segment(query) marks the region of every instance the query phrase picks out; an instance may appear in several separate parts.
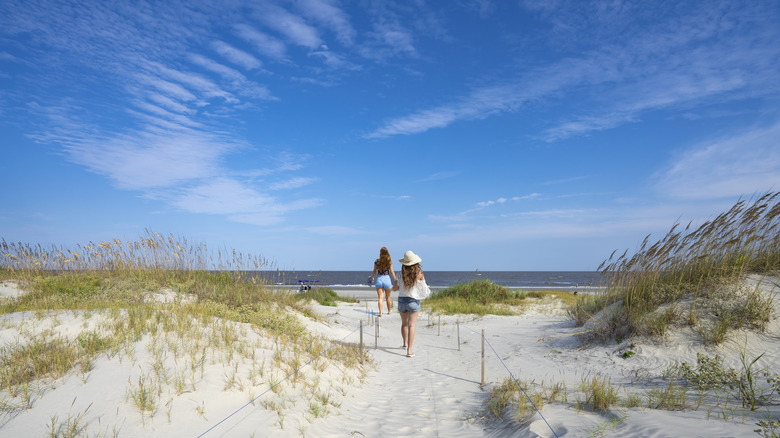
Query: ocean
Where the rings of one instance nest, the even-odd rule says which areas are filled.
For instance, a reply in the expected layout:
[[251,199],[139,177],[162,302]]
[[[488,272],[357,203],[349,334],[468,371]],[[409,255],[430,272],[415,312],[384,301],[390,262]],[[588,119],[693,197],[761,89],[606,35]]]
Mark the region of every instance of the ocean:
[[[601,277],[600,272],[578,271],[423,271],[427,282],[433,289],[439,289],[476,280],[488,280],[494,283],[513,289],[558,289],[597,288],[601,286],[600,281]],[[257,273],[263,281],[276,285],[299,285],[302,281],[315,285],[341,289],[364,288],[369,288],[367,281],[371,271],[262,271]],[[398,277],[401,272],[395,272]]]

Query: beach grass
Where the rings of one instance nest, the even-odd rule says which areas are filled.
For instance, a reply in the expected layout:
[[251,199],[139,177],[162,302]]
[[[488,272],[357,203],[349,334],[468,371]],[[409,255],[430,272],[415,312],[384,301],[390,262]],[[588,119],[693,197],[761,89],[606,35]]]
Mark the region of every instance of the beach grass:
[[329,306],[337,306],[338,301],[339,302],[357,303],[357,299],[350,297],[343,297],[338,295],[335,291],[330,288],[320,287],[315,287],[308,290],[296,293],[295,295],[296,299],[305,301],[313,300],[322,305]]
[[461,314],[474,314],[482,316],[489,314],[506,316],[518,314],[522,309],[528,307],[532,301],[537,302],[541,300],[561,300],[565,306],[573,305],[576,301],[576,296],[570,292],[561,290],[515,291],[487,280],[474,280],[467,283],[459,284],[434,292],[425,302],[432,312],[450,315]]
[[[77,370],[86,383],[98,357],[136,360],[141,347],[150,357],[126,383],[127,402],[136,407],[142,422],[166,408],[169,422],[174,398],[196,391],[199,384],[219,373],[224,381],[224,391],[240,391],[252,394],[271,387],[266,381],[280,384],[271,392],[281,401],[272,405],[284,406],[289,391],[309,389],[319,395],[312,404],[319,415],[340,401],[329,393],[316,392],[320,374],[333,365],[347,378],[363,375],[362,364],[371,362],[366,353],[353,344],[337,343],[309,333],[296,314],[311,315],[309,302],[286,290],[275,290],[249,271],[259,271],[268,264],[260,258],[220,249],[213,253],[203,245],[191,245],[185,239],[148,232],[136,242],[111,241],[77,246],[75,250],[0,241],[0,280],[13,280],[25,292],[18,297],[0,300],[0,312],[4,317],[5,328],[17,331],[16,341],[5,345],[0,353],[0,396],[4,412],[31,408],[38,394],[44,393],[59,380]],[[52,419],[52,430],[66,430],[78,416],[64,420]],[[312,361],[314,372],[298,373],[299,368]],[[82,326],[80,332],[62,328],[66,322]],[[279,408],[280,426],[284,420],[284,409]],[[293,389],[281,384],[286,378]],[[205,404],[201,403],[201,415],[205,415]]]
[[580,325],[596,319],[598,328],[592,332],[599,338],[622,337],[638,334],[663,336],[670,325],[683,323],[696,328],[707,343],[717,344],[726,340],[728,333],[741,328],[764,330],[772,315],[772,298],[760,293],[758,288],[750,289],[740,285],[740,280],[748,273],[770,274],[780,272],[780,192],[769,192],[750,202],[743,200],[724,213],[694,229],[688,224],[682,231],[676,223],[664,237],[648,247],[650,236],[646,237],[636,252],[628,257],[628,250],[615,259],[615,251],[599,268],[606,280],[604,293],[594,299],[583,298],[575,304],[570,316]]

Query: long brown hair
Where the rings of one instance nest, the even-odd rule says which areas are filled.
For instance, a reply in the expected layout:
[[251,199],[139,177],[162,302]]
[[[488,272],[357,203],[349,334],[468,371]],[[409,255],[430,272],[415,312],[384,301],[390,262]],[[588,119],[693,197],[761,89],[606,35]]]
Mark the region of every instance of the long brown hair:
[[411,289],[415,285],[418,280],[419,275],[422,271],[422,266],[418,263],[410,266],[404,265],[402,268],[402,276],[405,289]]
[[377,268],[382,271],[389,270],[392,266],[392,260],[389,251],[385,246],[380,249],[380,254],[379,258],[377,262]]

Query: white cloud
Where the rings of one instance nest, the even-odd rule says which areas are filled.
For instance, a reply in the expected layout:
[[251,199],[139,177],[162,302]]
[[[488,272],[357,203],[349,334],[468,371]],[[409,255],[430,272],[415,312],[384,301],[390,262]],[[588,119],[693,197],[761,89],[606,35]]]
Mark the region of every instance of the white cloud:
[[674,197],[689,199],[711,199],[759,193],[773,189],[777,189],[780,184],[780,120],[771,126],[750,129],[733,135],[705,142],[693,147],[674,159],[670,165],[656,176],[656,186],[661,192]]
[[[236,5],[220,4],[220,14],[213,14],[212,5],[163,3],[152,9],[136,8],[119,3],[84,2],[72,4],[10,0],[0,5],[0,35],[35,35],[24,56],[40,61],[40,65],[30,64],[31,95],[24,97],[32,139],[61,147],[66,159],[108,179],[116,187],[137,192],[141,196],[162,201],[188,212],[226,215],[232,220],[264,225],[281,221],[288,212],[322,205],[322,199],[289,200],[294,194],[280,202],[249,183],[259,176],[275,175],[278,180],[305,165],[306,157],[271,152],[254,158],[269,168],[232,170],[227,157],[250,147],[236,128],[244,120],[231,116],[261,100],[274,99],[267,88],[248,79],[241,71],[259,72],[263,65],[256,52],[280,60],[286,55],[283,42],[243,24],[235,27],[235,31],[247,44],[216,34],[225,26],[224,17],[233,17]],[[270,20],[281,19],[276,28],[297,44],[318,48],[320,42],[315,30],[302,19],[273,6]],[[275,188],[295,189],[316,180],[292,178]],[[322,7],[322,21],[332,14],[330,25],[338,25],[337,11]],[[251,47],[251,54],[242,47]]]
[[307,177],[297,177],[282,181],[271,184],[269,188],[272,190],[285,190],[294,189],[298,188],[303,187],[317,181],[317,178]]
[[210,138],[194,132],[174,134],[169,132],[165,134],[149,132],[139,132],[131,135],[122,135],[110,138],[70,138],[60,135],[58,139],[64,146],[70,160],[84,166],[92,172],[103,175],[114,181],[121,188],[131,190],[144,190],[174,186],[190,180],[212,177],[218,174],[220,157],[234,149],[236,145],[219,138]]
[[295,3],[300,12],[309,17],[325,25],[336,33],[338,41],[347,46],[351,45],[357,33],[350,23],[349,17],[343,10],[336,6],[336,2],[331,0],[297,0]]
[[163,94],[159,93],[149,93],[148,98],[157,104],[167,109],[176,113],[183,114],[194,114],[195,111],[191,108]]
[[186,189],[172,201],[174,205],[186,211],[194,213],[221,214],[255,214],[259,212],[264,212],[270,216],[278,216],[282,209],[277,203],[275,198],[265,195],[235,180],[224,178],[213,178],[204,183]]
[[357,70],[361,70],[360,66],[349,61],[344,56],[325,49],[312,52],[308,55],[321,58],[328,68],[334,69]]
[[276,224],[282,222],[286,213],[297,210],[312,208],[322,205],[323,200],[315,199],[309,199],[283,203],[276,198],[265,194],[242,182],[233,179],[222,177],[216,177],[182,190],[171,190],[164,194],[174,206],[191,213],[226,215],[231,221],[255,225],[264,226]]
[[379,41],[391,48],[397,53],[402,53],[414,56],[417,52],[413,42],[414,39],[411,33],[397,22],[380,22],[375,25],[375,33]]
[[258,69],[262,67],[262,63],[253,56],[226,43],[222,41],[216,41],[212,43],[212,45],[215,51],[230,61],[249,70]]
[[419,180],[416,182],[423,182],[434,181],[438,180],[447,179],[457,176],[458,174],[457,172],[449,171],[443,172],[438,172],[431,175],[425,178]]
[[[172,123],[181,127],[190,127],[195,128],[203,126],[193,120],[186,115],[175,113],[156,105],[146,102],[135,102],[135,106],[142,110],[147,112],[150,116],[164,119]],[[173,102],[165,102],[170,104]]]
[[294,44],[313,49],[320,47],[322,42],[315,27],[308,25],[305,20],[299,16],[293,14],[281,7],[270,4],[265,4],[260,7],[257,17],[264,22],[265,25],[283,35]]
[[[497,204],[504,204],[511,201],[515,202],[525,200],[530,200],[539,198],[541,195],[537,193],[532,193],[532,194],[520,196],[515,196],[511,198],[500,197],[495,200],[482,201],[475,204],[477,207],[482,208],[488,207]],[[471,212],[475,210],[469,210],[466,212]]]
[[487,117],[492,114],[513,109],[528,97],[525,91],[519,90],[514,85],[506,85],[476,90],[458,102],[448,105],[444,105],[428,110],[423,110],[411,115],[391,120],[385,123],[384,126],[366,135],[367,138],[381,138],[396,135],[410,135],[424,132],[431,129],[445,127],[458,120],[478,119]]
[[145,84],[155,88],[167,96],[175,100],[189,102],[197,100],[197,96],[179,84],[164,80],[160,78],[149,75],[142,74],[137,76],[137,79],[140,84]]
[[231,87],[241,94],[260,99],[272,100],[273,98],[270,92],[267,88],[250,81],[241,73],[233,69],[213,61],[200,55],[194,54],[189,57],[192,62],[218,74],[230,82]]
[[273,37],[263,32],[257,30],[247,25],[239,24],[235,26],[236,34],[251,44],[260,53],[274,59],[282,59],[286,57],[286,47],[284,43]]
[[[493,85],[475,88],[439,105],[389,120],[365,137],[372,138],[416,134],[447,126],[458,121],[477,120],[496,114],[513,112],[530,102],[562,109],[560,120],[542,132],[539,138],[552,141],[612,128],[639,120],[646,112],[664,110],[686,110],[708,105],[715,101],[734,100],[766,95],[768,90],[777,91],[777,61],[780,57],[780,46],[772,43],[780,36],[777,27],[766,29],[766,22],[757,25],[754,8],[722,10],[722,5],[712,8],[689,10],[679,18],[674,13],[653,7],[640,8],[647,14],[661,14],[644,23],[641,16],[634,17],[636,5],[592,11],[590,7],[571,3],[572,10],[549,16],[560,28],[561,35],[583,35],[587,42],[577,57],[565,58],[552,64],[522,69],[517,76],[496,80]],[[618,38],[612,33],[633,24],[633,33]],[[596,23],[581,20],[586,8],[588,16],[595,16]],[[570,44],[580,44],[576,38]],[[582,102],[576,107],[570,102]],[[559,41],[566,48],[567,41]],[[566,102],[559,100],[565,94]]]
[[183,86],[189,87],[189,89],[196,91],[198,95],[208,98],[221,98],[227,103],[239,103],[239,100],[235,98],[232,94],[224,90],[212,81],[196,73],[186,72],[175,70],[156,62],[148,65],[168,80],[176,82]]

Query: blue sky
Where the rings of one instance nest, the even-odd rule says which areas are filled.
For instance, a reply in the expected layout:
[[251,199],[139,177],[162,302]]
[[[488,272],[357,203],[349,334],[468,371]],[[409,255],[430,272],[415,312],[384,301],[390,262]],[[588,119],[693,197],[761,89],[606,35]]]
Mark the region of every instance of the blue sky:
[[339,1],[335,0],[142,2],[5,0],[0,3],[0,171],[5,182],[0,193],[0,237],[10,241],[70,246],[113,239],[134,240],[148,229],[206,244],[261,255],[280,269],[369,270],[382,245],[397,259],[409,248],[422,256],[426,270],[593,270],[614,250],[634,249],[648,233],[660,238],[675,222],[704,221],[729,208],[738,199],[780,188],[780,8],[777,1],[503,1],[481,0]]

